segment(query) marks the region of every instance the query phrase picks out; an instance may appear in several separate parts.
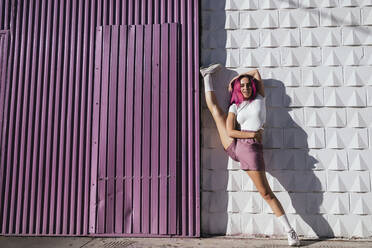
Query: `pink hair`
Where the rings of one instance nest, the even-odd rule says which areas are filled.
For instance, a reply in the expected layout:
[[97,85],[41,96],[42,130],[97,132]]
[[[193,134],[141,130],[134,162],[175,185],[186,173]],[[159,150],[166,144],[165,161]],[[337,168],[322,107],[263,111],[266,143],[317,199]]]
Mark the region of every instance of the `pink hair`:
[[240,82],[242,78],[247,77],[249,80],[251,84],[252,89],[252,93],[250,97],[248,99],[249,102],[251,102],[255,99],[257,95],[256,84],[255,80],[250,76],[246,75],[243,75],[234,80],[232,88],[233,88],[233,90],[231,94],[230,103],[231,104],[235,103],[235,104],[239,106],[244,100],[243,94],[241,92]]

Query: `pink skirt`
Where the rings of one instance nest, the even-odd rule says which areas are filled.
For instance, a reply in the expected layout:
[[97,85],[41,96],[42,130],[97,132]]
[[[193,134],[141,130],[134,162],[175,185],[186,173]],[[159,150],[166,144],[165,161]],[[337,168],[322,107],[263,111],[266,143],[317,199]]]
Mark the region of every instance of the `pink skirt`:
[[249,138],[245,139],[235,139],[225,150],[230,157],[235,161],[240,162],[240,166],[242,170],[246,170],[265,171],[265,165],[263,155],[263,145],[253,138]]

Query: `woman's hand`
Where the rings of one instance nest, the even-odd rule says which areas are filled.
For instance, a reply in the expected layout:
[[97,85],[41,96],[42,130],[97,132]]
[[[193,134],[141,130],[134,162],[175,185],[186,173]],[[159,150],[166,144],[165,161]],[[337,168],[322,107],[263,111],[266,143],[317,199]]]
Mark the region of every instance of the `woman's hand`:
[[260,143],[262,143],[263,133],[263,129],[258,130],[256,133],[255,131],[254,139],[255,139]]
[[233,86],[232,86],[234,82],[237,78],[241,76],[241,74],[240,74],[236,76],[229,82],[228,89],[228,90],[231,94],[233,90]]

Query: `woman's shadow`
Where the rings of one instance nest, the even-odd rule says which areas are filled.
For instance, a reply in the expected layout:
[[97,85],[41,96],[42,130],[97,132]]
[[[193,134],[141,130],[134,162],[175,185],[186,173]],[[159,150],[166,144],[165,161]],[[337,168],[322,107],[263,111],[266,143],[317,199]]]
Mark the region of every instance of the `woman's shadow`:
[[[267,165],[267,172],[278,180],[285,191],[289,193],[290,199],[290,203],[293,207],[294,213],[298,214],[311,230],[309,231],[322,239],[333,238],[334,234],[328,221],[322,213],[325,213],[321,206],[323,202],[323,195],[326,190],[326,174],[322,163],[313,156],[310,149],[318,149],[325,148],[324,137],[314,134],[313,139],[309,139],[309,135],[296,121],[296,109],[302,110],[304,107],[296,108],[292,101],[292,97],[287,94],[287,89],[282,81],[274,79],[264,79],[264,84],[267,90],[267,116],[266,127],[264,137],[264,148],[271,149],[265,153],[265,162]],[[277,137],[278,131],[283,130],[282,137]],[[306,230],[298,230],[301,232],[306,232]],[[305,120],[305,115],[301,120]],[[319,138],[317,142],[313,140]],[[297,228],[301,228],[299,224]],[[309,241],[305,244],[310,244]]]
[[[317,147],[312,141],[308,142],[308,135],[303,128],[296,123],[293,112],[296,108],[291,107],[291,97],[287,94],[285,86],[281,81],[274,79],[264,79],[267,114],[263,139],[266,170],[269,174],[268,179],[274,193],[282,191],[288,192],[290,200],[284,203],[280,200],[286,212],[298,214],[302,220],[296,219],[296,222],[290,221],[298,233],[312,234],[322,239],[333,238],[334,234],[327,220],[322,214],[323,211],[321,207],[323,200],[323,195],[326,190],[326,175],[320,170],[322,169],[318,160],[311,155],[310,148],[325,148],[323,147]],[[215,92],[220,106],[227,114],[229,103],[229,95],[227,91],[227,84],[231,78],[238,74],[236,71],[230,70],[225,68],[213,75],[215,80],[214,84]],[[218,224],[221,228],[216,229],[219,234],[226,235],[229,220],[227,214],[218,220]],[[228,192],[224,192],[219,191],[218,202],[224,206],[226,213],[228,212],[229,200]],[[227,174],[214,177],[219,178],[218,182],[225,185],[219,185],[218,188],[223,188],[228,189],[230,182]],[[302,240],[305,246],[318,241],[314,240]],[[263,209],[269,208],[267,203],[263,201]],[[202,115],[212,115],[203,109]],[[222,231],[223,222],[226,222],[226,229]],[[210,206],[214,205],[212,200],[208,198]],[[225,159],[220,162],[224,164],[227,172]],[[304,227],[311,230],[297,230]],[[218,213],[222,212],[221,208],[218,208]],[[220,170],[222,165],[216,165]],[[247,175],[243,180],[249,180]],[[208,216],[213,219],[213,214]],[[306,225],[301,224],[302,221],[306,223]],[[280,182],[280,186],[275,182]]]

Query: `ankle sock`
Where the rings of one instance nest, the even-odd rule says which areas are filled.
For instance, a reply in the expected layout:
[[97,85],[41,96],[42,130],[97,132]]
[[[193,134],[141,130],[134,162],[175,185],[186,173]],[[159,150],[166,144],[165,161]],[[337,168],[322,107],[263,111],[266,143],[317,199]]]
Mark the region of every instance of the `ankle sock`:
[[212,76],[210,74],[206,74],[204,78],[204,86],[205,92],[210,91],[214,91],[214,90],[212,82]]
[[287,217],[286,214],[281,215],[283,216],[276,217],[279,219],[283,226],[285,231],[288,232],[290,231],[292,227],[290,225]]

